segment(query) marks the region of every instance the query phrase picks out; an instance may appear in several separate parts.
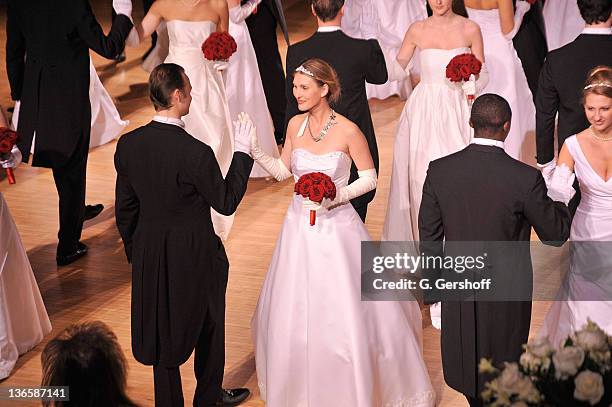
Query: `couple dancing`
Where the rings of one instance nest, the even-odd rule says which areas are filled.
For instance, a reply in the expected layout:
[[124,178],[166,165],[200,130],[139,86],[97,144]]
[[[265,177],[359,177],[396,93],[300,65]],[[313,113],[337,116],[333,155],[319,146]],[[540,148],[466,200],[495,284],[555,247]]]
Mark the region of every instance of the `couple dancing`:
[[[229,266],[221,240],[213,232],[210,207],[225,215],[233,214],[244,194],[253,159],[279,180],[320,170],[332,178],[338,190],[336,199],[317,204],[296,195],[290,204],[252,322],[258,380],[261,394],[268,406],[364,406],[395,405],[434,406],[435,397],[421,352],[421,315],[417,302],[360,302],[360,244],[371,238],[349,200],[375,189],[376,174],[367,143],[359,128],[329,107],[339,98],[340,88],[336,73],[325,61],[307,60],[294,72],[294,93],[301,113],[290,121],[282,157],[277,159],[262,152],[252,122],[243,114],[235,124],[235,150],[228,173],[224,178],[211,149],[186,132],[181,118],[189,112],[191,85],[181,66],[162,63],[151,74],[150,87],[157,114],[151,123],[120,138],[115,157],[117,176],[116,219],[133,272],[132,317],[132,349],[137,360],[154,367],[156,405],[183,406],[179,366],[186,361],[195,347],[195,372],[197,379],[194,406],[235,405],[249,396],[246,389],[223,390],[225,293]],[[352,161],[359,170],[358,180],[348,183]],[[310,209],[318,212],[316,226],[308,224]],[[310,116],[316,118],[319,126],[308,125]],[[176,154],[168,156],[166,146],[171,145]]]
[[[229,114],[236,114],[247,105],[253,105],[255,120],[262,131],[262,146],[268,154],[278,156],[278,151],[274,137],[272,122],[266,107],[264,94],[255,56],[246,25],[243,20],[248,17],[256,5],[256,0],[241,7],[238,1],[230,0],[232,8],[228,9],[228,0],[216,0],[185,2],[179,5],[173,0],[156,0],[141,22],[134,27],[127,44],[133,46],[153,34],[164,21],[168,30],[169,42],[168,54],[165,58],[165,63],[175,63],[183,67],[193,86],[193,101],[191,110],[183,119],[188,132],[212,148],[222,173],[225,177],[231,164],[233,152],[233,137]],[[238,49],[228,62],[205,60],[201,50],[202,42],[214,32],[229,31],[238,41]],[[223,215],[212,209],[212,220],[216,234],[226,241],[233,223],[233,216]],[[250,176],[263,176],[264,171],[260,168],[256,167]]]

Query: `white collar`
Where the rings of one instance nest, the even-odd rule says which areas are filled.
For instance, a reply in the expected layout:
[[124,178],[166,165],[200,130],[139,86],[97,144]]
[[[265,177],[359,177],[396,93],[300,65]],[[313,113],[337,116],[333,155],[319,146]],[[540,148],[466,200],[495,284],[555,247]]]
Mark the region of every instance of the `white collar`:
[[167,124],[174,125],[180,127],[184,129],[185,128],[185,124],[183,120],[164,116],[156,115],[151,119],[154,121]]
[[582,32],[582,34],[588,34],[611,35],[612,33],[612,27],[602,28],[585,27]]
[[471,144],[485,145],[498,147],[504,149],[504,142],[501,141],[484,138],[479,138],[475,137],[471,142]]
[[332,32],[336,31],[341,30],[341,27],[339,26],[320,26],[319,28],[318,26],[317,32]]

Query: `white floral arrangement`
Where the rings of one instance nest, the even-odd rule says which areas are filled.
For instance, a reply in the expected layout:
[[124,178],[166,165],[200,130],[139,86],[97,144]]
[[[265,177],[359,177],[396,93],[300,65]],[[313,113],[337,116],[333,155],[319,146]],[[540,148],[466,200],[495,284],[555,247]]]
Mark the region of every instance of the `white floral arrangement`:
[[485,405],[496,407],[529,407],[533,406],[588,407],[612,406],[612,363],[611,358],[612,338],[589,319],[587,324],[580,330],[572,334],[555,350],[546,337],[535,338],[526,345],[518,363],[505,363],[502,370],[495,368],[490,360],[484,359],[480,361],[479,369],[481,373],[496,375],[494,379],[486,383],[482,396]]

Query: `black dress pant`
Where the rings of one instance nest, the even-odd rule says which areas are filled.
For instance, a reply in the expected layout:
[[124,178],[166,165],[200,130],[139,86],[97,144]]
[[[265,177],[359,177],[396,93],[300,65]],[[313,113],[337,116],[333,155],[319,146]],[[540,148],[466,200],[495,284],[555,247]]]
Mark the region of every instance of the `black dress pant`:
[[468,396],[467,395],[465,396],[468,402],[470,407],[483,407],[484,405],[482,399]]
[[85,204],[86,176],[86,172],[89,144],[89,129],[85,129],[85,134],[77,148],[68,162],[64,166],[52,168],[53,175],[59,198],[59,225],[57,255],[65,255],[74,252],[81,237],[83,225]]
[[[193,403],[194,407],[204,407],[213,406],[220,400],[224,373],[225,351],[225,297],[229,265],[224,249],[217,256],[219,277],[213,290],[214,294],[210,295],[210,301],[195,348],[194,363],[194,372],[197,382]],[[184,403],[183,399],[180,372],[179,367],[167,367],[157,365],[153,367],[154,374],[155,402],[156,407],[183,407]]]
[[256,56],[269,112],[270,112],[273,122],[276,141],[278,145],[284,144],[285,117],[286,109],[285,76],[278,46],[276,30],[277,23],[276,18],[272,12],[266,7],[259,5],[257,14],[253,14],[246,19],[247,24]]
[[353,203],[353,206],[356,211],[363,222],[365,223],[366,216],[367,212],[368,205],[366,204],[358,206],[355,206]]

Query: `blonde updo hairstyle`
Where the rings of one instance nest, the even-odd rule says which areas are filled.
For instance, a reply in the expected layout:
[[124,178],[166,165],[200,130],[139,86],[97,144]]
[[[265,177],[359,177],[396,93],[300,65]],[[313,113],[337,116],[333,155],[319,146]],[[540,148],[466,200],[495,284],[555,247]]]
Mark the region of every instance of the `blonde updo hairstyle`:
[[[336,72],[330,64],[320,59],[315,58],[304,61],[301,66],[313,74],[312,78],[321,86],[328,85],[328,91],[326,98],[330,105],[336,105],[340,99],[341,93],[340,81]],[[297,70],[294,74],[299,73]],[[304,75],[311,76],[306,74]]]
[[598,66],[591,70],[588,75],[582,93],[583,104],[585,99],[589,94],[593,94],[605,96],[612,99],[612,66]]

